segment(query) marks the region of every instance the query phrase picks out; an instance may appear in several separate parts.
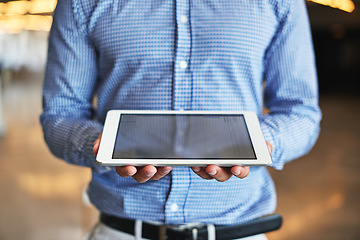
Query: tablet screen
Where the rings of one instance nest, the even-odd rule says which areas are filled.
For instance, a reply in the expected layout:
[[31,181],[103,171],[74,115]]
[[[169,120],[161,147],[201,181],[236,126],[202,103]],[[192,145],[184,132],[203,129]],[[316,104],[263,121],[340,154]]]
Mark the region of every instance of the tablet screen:
[[235,115],[226,114],[222,115],[188,114],[121,114],[112,158],[117,159],[185,159],[251,159],[256,160],[256,155],[249,134],[243,114]]

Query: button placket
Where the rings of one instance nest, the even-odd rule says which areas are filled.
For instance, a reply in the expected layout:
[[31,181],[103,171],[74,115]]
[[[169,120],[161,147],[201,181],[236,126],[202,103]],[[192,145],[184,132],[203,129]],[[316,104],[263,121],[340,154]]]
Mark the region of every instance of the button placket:
[[[176,37],[177,35],[176,41],[173,83],[173,110],[187,110],[191,108],[192,84],[192,80],[190,70],[190,52],[191,48],[190,15],[189,0],[176,0]],[[187,196],[190,186],[190,169],[187,167],[174,167],[171,174],[172,178],[170,192],[165,205],[165,224],[179,224],[184,223],[185,219],[186,210],[185,208]],[[181,137],[177,136],[177,141],[181,141]]]
[[189,190],[190,184],[190,169],[186,167],[174,167],[171,174],[172,177],[171,190],[165,205],[165,224],[183,224],[186,219],[186,208],[185,210],[187,195]]
[[173,83],[173,109],[177,110],[180,109],[190,109],[191,105],[192,88],[192,80],[190,70],[190,62],[191,40],[191,31],[189,18],[190,14],[189,1],[187,0],[177,0],[176,3],[176,14],[177,34],[175,54],[175,61]]

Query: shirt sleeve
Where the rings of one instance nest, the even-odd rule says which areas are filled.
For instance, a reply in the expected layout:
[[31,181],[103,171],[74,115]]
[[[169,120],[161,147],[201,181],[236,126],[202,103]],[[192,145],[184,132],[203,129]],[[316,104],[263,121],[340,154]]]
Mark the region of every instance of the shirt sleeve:
[[49,38],[48,62],[47,63],[43,88],[43,112],[40,118],[43,129],[45,139],[52,153],[56,156],[76,165],[88,166],[96,170],[103,169],[96,162],[92,149],[93,141],[96,140],[102,130],[103,125],[93,120],[95,111],[92,104],[94,93],[97,83],[97,75],[96,52],[94,48],[87,38],[85,30],[80,20],[75,18],[74,10],[76,6],[72,4],[71,0],[60,0],[54,13],[54,18],[52,27]]
[[276,35],[266,53],[265,58],[265,106],[270,110],[269,114],[263,115],[260,119],[260,123],[265,137],[273,146],[273,166],[277,169],[282,169],[285,163],[306,154],[316,142],[320,129],[321,112],[318,103],[318,94],[317,77],[314,54],[308,17],[304,1],[288,1],[289,5],[279,18],[279,24]]

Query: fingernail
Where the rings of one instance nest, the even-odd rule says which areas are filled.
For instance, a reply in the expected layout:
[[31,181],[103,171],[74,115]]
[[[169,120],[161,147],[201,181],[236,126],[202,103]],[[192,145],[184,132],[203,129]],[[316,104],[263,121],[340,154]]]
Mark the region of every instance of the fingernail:
[[192,167],[192,170],[195,172],[199,172],[200,171],[200,167]]
[[152,177],[155,173],[153,172],[145,171],[145,175],[148,177]]
[[207,173],[212,176],[213,176],[217,174],[217,171],[215,169],[214,171]]
[[237,170],[233,172],[232,171],[233,175],[237,176],[240,175],[241,171],[240,173],[240,170]]
[[171,170],[171,168],[169,169],[166,168],[161,171],[165,174],[168,174]]
[[136,169],[130,169],[132,170],[128,170],[127,175],[130,176],[136,175],[134,174],[137,172]]

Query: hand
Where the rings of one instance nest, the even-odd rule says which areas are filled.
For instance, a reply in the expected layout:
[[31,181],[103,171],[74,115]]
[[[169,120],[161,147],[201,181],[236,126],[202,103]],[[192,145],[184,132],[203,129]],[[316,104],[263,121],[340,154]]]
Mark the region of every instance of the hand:
[[[216,165],[210,165],[206,167],[191,167],[192,170],[199,176],[204,179],[215,179],[220,182],[223,182],[229,180],[233,175],[237,177],[242,179],[248,176],[250,172],[250,168],[248,167],[242,166],[224,167],[220,167]],[[266,141],[269,151],[271,154],[273,148],[271,144],[270,143]]]
[[[165,176],[172,170],[172,166],[157,167],[150,165],[141,167],[129,166],[116,166],[115,168],[117,173],[122,177],[131,177],[140,183],[143,183],[151,179],[152,180],[158,180]],[[98,152],[101,139],[102,133],[101,133],[98,138],[98,139],[94,141],[93,146],[93,151],[96,156]]]
[[162,178],[168,174],[172,170],[172,166],[156,167],[151,165],[147,165],[147,166],[138,167],[132,166],[118,166],[114,168],[116,168],[116,172],[122,177],[131,177],[140,183],[143,183],[151,179],[152,180],[158,180]]

